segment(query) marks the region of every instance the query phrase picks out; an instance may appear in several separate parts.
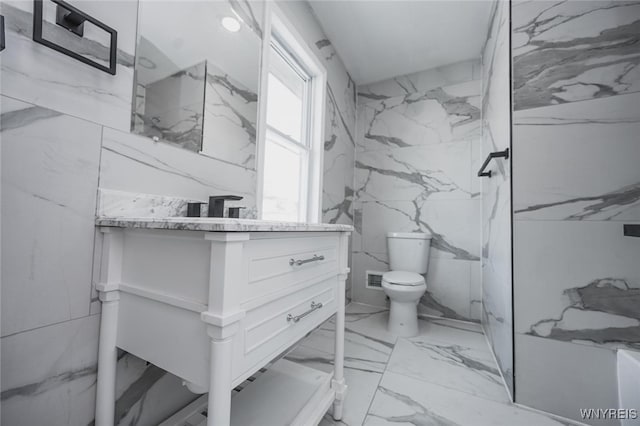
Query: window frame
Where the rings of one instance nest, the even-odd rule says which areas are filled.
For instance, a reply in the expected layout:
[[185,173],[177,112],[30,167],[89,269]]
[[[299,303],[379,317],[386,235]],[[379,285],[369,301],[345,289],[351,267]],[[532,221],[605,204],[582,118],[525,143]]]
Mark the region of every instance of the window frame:
[[[306,182],[300,187],[305,189],[306,194],[302,194],[304,209],[302,221],[312,223],[321,222],[324,139],[324,127],[326,92],[327,73],[322,63],[278,5],[273,2],[265,2],[266,22],[262,50],[257,153],[256,171],[257,175],[257,192],[256,201],[259,219],[263,219],[264,167],[267,132],[278,132],[278,137],[282,137],[301,148],[308,149],[306,165]],[[268,126],[266,120],[267,99],[268,95],[269,60],[274,39],[276,48],[284,48],[287,55],[291,56],[304,73],[310,77],[310,81],[306,86],[308,91],[305,95],[308,101],[303,106],[303,116],[307,117],[302,130],[306,134],[309,145],[304,147],[300,144]]]

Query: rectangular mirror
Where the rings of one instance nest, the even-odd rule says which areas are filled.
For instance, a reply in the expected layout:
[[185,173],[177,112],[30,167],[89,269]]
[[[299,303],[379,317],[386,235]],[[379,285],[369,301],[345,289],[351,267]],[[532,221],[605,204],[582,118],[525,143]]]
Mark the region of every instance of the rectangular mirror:
[[263,3],[243,0],[213,1],[139,1],[138,30],[135,69],[135,93],[132,110],[132,132],[250,169],[255,169],[256,130],[261,56]]

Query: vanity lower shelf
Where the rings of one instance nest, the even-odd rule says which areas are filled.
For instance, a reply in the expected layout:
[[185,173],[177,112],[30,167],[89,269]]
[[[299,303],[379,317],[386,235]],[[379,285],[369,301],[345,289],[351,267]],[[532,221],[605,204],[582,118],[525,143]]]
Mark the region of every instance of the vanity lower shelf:
[[[232,397],[231,408],[231,426],[302,426],[317,425],[331,405],[335,397],[335,393],[331,388],[332,373],[327,373],[283,359],[273,364],[262,374]],[[207,396],[203,395],[158,426],[206,426],[207,422],[208,407]],[[298,407],[306,407],[302,411]]]

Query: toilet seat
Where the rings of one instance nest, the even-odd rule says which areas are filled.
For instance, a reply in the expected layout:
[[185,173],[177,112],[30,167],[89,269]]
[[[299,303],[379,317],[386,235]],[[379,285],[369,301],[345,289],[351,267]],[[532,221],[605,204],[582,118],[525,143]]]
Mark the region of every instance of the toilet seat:
[[389,285],[408,286],[417,286],[424,285],[425,281],[423,277],[419,274],[414,272],[402,271],[390,271],[383,274],[382,278],[383,282]]

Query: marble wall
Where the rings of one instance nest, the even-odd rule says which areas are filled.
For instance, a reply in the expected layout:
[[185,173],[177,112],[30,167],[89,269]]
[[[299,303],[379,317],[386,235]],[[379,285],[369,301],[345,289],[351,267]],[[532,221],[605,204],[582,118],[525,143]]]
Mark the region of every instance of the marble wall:
[[[93,227],[97,203],[101,212],[137,212],[143,214],[183,214],[185,199],[204,200],[212,193],[237,193],[243,195],[247,214],[255,216],[255,172],[167,144],[130,134],[137,1],[71,1],[118,31],[118,68],[114,77],[32,41],[32,2],[0,2],[0,14],[4,15],[7,33],[6,48],[2,53],[0,97],[2,257],[1,424],[89,425],[93,423],[100,305],[94,288],[99,269],[92,259],[100,256],[100,236]],[[197,397],[182,386],[180,379],[123,352],[118,360],[116,417],[120,425],[155,425]],[[50,22],[44,22],[47,36],[102,62],[108,47],[93,39],[90,30],[82,40]],[[44,2],[46,19],[51,19],[48,7],[54,3]]]
[[[45,417],[48,424],[73,425],[89,424],[93,421],[100,304],[92,287],[94,249],[99,248],[94,237],[94,224],[103,132],[108,131],[119,132],[82,119],[1,95],[0,119],[2,146],[2,330],[2,424],[42,424]],[[153,424],[190,401],[195,396],[181,387],[179,380],[123,352],[118,363],[118,418],[127,424],[133,419],[148,419],[143,424]]]
[[640,270],[637,265],[640,248],[640,239],[623,236],[622,223],[640,223],[640,144],[637,136],[640,131],[640,1],[579,1],[563,2],[513,2],[512,45],[514,89],[513,166],[515,343],[516,400],[520,403],[578,420],[579,408],[594,407],[617,408],[615,354],[617,347],[640,351]]
[[480,275],[480,228],[481,184],[473,171],[481,156],[481,95],[480,62],[468,61],[393,79],[358,88],[358,125],[356,141],[356,171],[354,192],[356,233],[353,240],[353,296],[356,301],[381,306],[386,304],[384,292],[366,287],[366,270],[386,272],[389,268],[385,234],[390,231],[426,231],[433,235],[427,282],[428,291],[420,302],[420,313],[463,320],[479,321],[481,292]]
[[[511,227],[511,160],[497,159],[491,162],[488,168],[492,172],[492,176],[482,178],[482,304],[483,310],[482,323],[504,380],[513,399],[513,351]],[[501,151],[511,147],[510,57],[509,36],[510,29],[509,22],[510,7],[508,1],[495,1],[492,6],[490,24],[484,48],[482,61],[483,69],[482,148],[481,162],[492,152]],[[480,165],[476,164],[473,171],[477,171]]]

